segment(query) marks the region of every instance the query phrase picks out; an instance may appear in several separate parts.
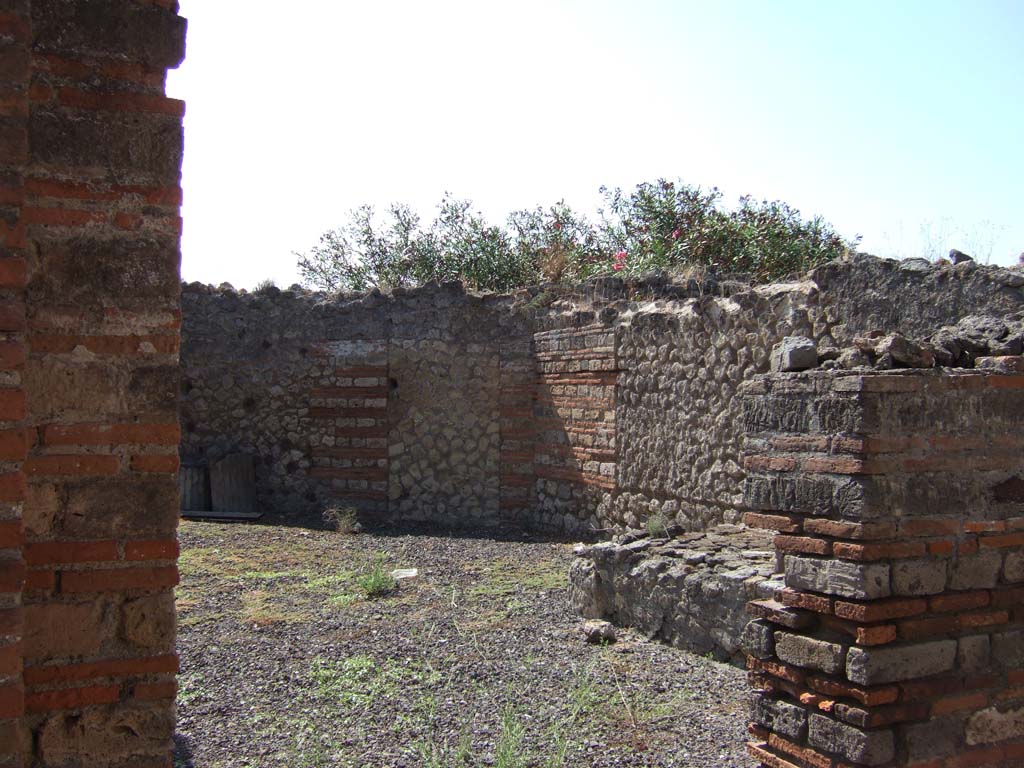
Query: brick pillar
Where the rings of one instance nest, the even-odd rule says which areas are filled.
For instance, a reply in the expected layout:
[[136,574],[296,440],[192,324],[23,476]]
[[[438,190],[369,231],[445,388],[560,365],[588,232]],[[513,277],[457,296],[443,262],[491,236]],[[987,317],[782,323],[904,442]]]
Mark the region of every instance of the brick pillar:
[[23,634],[23,612],[21,598],[25,575],[22,510],[26,483],[22,471],[28,445],[28,433],[25,427],[25,396],[21,378],[25,360],[25,315],[24,292],[26,280],[24,204],[24,167],[28,159],[28,90],[30,78],[30,52],[31,26],[27,0],[16,0],[0,5],[0,766],[20,766],[27,741],[23,733],[24,692],[22,676]]
[[746,445],[748,524],[778,530],[775,542],[788,585],[771,601],[753,602],[746,639],[753,696],[750,753],[765,766],[831,768],[866,765],[929,768],[1015,765],[1024,760],[1024,430],[1024,374],[916,372],[861,374],[820,372],[762,377],[743,389]]
[[170,764],[174,718],[175,672],[173,587],[177,580],[177,406],[182,125],[183,103],[164,97],[165,72],[182,59],[185,29],[174,2],[147,0],[33,0],[28,125],[21,221],[28,242],[26,304],[28,357],[23,370],[30,438],[24,470],[28,483],[24,512],[26,579],[23,595],[24,719],[32,766],[164,768]]

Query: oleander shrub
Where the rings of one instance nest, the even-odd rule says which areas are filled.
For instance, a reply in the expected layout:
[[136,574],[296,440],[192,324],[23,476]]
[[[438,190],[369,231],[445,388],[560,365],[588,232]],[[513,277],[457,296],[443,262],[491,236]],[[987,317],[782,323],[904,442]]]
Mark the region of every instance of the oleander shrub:
[[564,203],[513,212],[503,226],[489,223],[468,201],[445,195],[432,222],[426,225],[410,207],[394,203],[380,221],[370,205],[355,209],[343,226],[325,233],[307,254],[297,254],[300,273],[308,285],[326,291],[386,289],[457,280],[475,290],[505,291],[540,282],[573,282],[604,274],[638,275],[656,271],[676,274],[696,270],[706,273],[745,273],[758,282],[784,278],[846,254],[860,239],[845,240],[820,216],[808,219],[782,201],[758,201],[745,195],[734,209],[725,208],[718,188],[706,190],[679,182],[662,180],[640,184],[631,192],[601,187],[602,204],[594,221]]

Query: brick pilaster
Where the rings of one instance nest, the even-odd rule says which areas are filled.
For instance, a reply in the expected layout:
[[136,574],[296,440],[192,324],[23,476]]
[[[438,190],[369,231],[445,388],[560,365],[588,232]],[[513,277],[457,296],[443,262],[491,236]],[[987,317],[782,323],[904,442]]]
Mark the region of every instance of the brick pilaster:
[[763,765],[774,767],[909,766],[933,768],[1010,765],[1024,758],[1024,437],[1019,426],[1024,407],[1024,376],[965,372],[796,374],[762,377],[744,389],[748,524],[778,530],[775,542],[787,584],[772,601],[753,602],[746,640],[754,695],[751,752]]
[[23,505],[25,490],[23,464],[31,438],[25,427],[25,396],[23,376],[25,358],[25,305],[26,265],[25,167],[28,161],[28,131],[31,23],[28,0],[4,3],[0,12],[0,766],[21,766],[27,744],[22,717],[24,712],[23,655],[24,614],[20,597],[25,579]]
[[20,233],[26,250],[24,319],[25,461],[23,639],[24,726],[30,733],[33,764],[89,765],[168,764],[172,745],[175,660],[173,586],[177,581],[177,382],[180,317],[180,172],[184,104],[164,95],[165,70],[178,64],[183,54],[185,22],[177,16],[177,3],[146,0],[33,0],[31,46],[26,59],[28,132],[21,187]]

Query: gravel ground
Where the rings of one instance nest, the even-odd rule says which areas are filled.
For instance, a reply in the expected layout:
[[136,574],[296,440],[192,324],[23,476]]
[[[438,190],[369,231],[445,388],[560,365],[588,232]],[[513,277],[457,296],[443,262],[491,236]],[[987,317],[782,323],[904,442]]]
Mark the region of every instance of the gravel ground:
[[[248,768],[340,766],[495,766],[502,768],[577,766],[753,766],[744,753],[746,684],[743,671],[620,631],[619,642],[605,646],[587,645],[566,600],[566,573],[572,557],[570,543],[526,539],[381,533],[350,535],[294,527],[183,522],[180,532],[182,545],[178,643],[181,659],[176,768]],[[363,588],[367,575],[414,566],[420,574],[384,596],[368,599]]]

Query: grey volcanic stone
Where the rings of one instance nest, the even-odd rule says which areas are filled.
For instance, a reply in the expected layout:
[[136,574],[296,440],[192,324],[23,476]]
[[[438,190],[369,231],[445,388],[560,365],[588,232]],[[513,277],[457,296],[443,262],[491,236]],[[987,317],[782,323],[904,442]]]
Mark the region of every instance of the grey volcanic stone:
[[909,759],[916,761],[939,757],[946,757],[955,753],[957,746],[957,738],[963,724],[959,723],[948,718],[942,718],[923,723],[906,726],[903,731],[903,740],[906,745]]
[[890,565],[880,563],[859,563],[837,560],[785,555],[785,577],[786,585],[793,588],[863,600],[879,599],[890,595],[889,577],[890,573]]
[[778,658],[787,663],[803,668],[815,669],[830,674],[836,674],[844,670],[846,647],[840,644],[817,639],[808,636],[779,631],[775,633],[775,647]]
[[945,560],[939,559],[929,560],[897,560],[892,565],[892,582],[893,594],[899,596],[913,596],[932,595],[941,593],[945,590],[947,575],[947,565]]
[[879,341],[875,348],[876,354],[880,356],[888,355],[897,367],[920,368],[931,368],[934,364],[934,355],[930,349],[899,334],[890,334]]
[[871,685],[915,679],[948,671],[953,668],[957,652],[957,642],[953,640],[941,640],[905,646],[861,648],[852,647],[847,654],[847,676],[851,681],[865,685]]
[[989,665],[990,659],[990,635],[974,635],[958,639],[957,666],[965,671],[972,672],[983,670]]
[[1002,562],[1002,555],[997,551],[982,551],[973,555],[962,556],[953,562],[950,585],[953,590],[977,589],[990,589],[996,586]]
[[794,741],[800,742],[805,738],[807,731],[807,712],[803,708],[779,699],[773,698],[767,695],[754,693],[751,700],[751,717],[757,723],[768,729]]
[[809,338],[796,336],[787,336],[772,347],[770,359],[770,370],[775,372],[800,371],[815,367],[818,362],[818,357],[815,343]]
[[764,619],[756,619],[747,623],[742,635],[741,646],[743,651],[759,659],[772,659],[775,655],[774,625]]
[[1012,630],[1007,632],[996,633],[991,636],[991,654],[993,662],[1008,668],[1024,666],[1024,631],[1018,630]]
[[582,628],[582,632],[587,642],[594,644],[599,644],[614,643],[617,638],[616,628],[610,622],[592,619],[585,622]]
[[893,732],[889,729],[881,730],[863,731],[853,726],[842,723],[817,713],[809,715],[809,730],[808,741],[815,748],[838,755],[857,764],[872,766],[882,765],[893,759],[895,755]]

